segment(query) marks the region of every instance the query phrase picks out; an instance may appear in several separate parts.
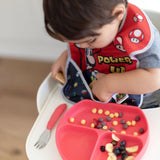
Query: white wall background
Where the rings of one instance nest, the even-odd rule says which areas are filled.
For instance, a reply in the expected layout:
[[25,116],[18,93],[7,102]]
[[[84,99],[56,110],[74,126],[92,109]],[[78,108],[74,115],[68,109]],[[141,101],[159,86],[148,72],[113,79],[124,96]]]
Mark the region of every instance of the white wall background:
[[[46,32],[44,28],[43,19],[42,0],[0,0],[0,57],[9,57],[20,58],[41,60],[48,61],[54,61],[66,47],[66,44],[55,40],[50,37]],[[136,4],[142,8],[154,11],[160,12],[159,5],[157,5],[157,0],[128,0]],[[154,16],[151,15],[154,20],[154,23],[159,23],[159,17]]]

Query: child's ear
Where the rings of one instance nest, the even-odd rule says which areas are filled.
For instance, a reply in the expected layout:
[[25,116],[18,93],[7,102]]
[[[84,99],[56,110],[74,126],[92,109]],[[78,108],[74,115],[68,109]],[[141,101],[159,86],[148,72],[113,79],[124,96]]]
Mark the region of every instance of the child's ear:
[[112,16],[115,16],[116,15],[118,20],[122,20],[124,16],[126,9],[125,5],[121,3],[117,5],[112,11]]

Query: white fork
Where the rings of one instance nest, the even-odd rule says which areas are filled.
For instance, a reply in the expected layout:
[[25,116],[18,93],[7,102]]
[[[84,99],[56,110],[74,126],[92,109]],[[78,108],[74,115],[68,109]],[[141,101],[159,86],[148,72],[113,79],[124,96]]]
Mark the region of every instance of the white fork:
[[40,136],[38,140],[34,145],[36,148],[40,149],[44,147],[45,147],[49,140],[50,136],[51,129],[52,129],[58,119],[66,109],[67,107],[67,105],[66,104],[62,104],[58,106],[53,113],[49,120],[47,124],[47,127]]

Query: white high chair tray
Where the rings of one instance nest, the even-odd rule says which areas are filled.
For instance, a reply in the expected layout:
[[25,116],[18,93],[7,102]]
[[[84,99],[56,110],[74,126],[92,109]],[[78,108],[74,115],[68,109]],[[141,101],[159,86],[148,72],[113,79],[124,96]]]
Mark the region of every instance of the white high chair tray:
[[[51,78],[50,74],[45,80],[40,87],[38,91],[37,98],[37,103],[38,111],[40,112],[28,136],[26,144],[26,152],[29,160],[62,160],[62,159],[57,149],[55,139],[55,135],[56,129],[58,122],[56,124],[53,128],[51,132],[51,136],[49,141],[47,145],[42,149],[37,149],[33,146],[38,139],[41,134],[45,129],[48,121],[51,115],[59,104],[66,103],[68,107],[66,108],[68,109],[73,105],[68,103],[61,97],[60,91],[62,87],[61,84],[60,84]],[[159,150],[160,144],[160,124],[159,126],[160,118],[160,108],[155,108],[157,109],[149,109],[143,110],[147,118],[149,125],[150,134],[150,138],[149,145],[142,159],[140,160],[159,160],[160,158],[160,154]]]

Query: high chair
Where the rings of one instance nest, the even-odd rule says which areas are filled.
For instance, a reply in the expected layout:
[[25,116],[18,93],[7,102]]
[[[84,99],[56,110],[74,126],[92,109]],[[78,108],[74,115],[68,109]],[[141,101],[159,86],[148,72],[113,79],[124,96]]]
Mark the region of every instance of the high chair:
[[[41,149],[37,149],[34,145],[43,131],[45,130],[46,126],[47,123],[51,115],[55,109],[59,104],[66,103],[68,107],[66,108],[68,109],[73,105],[65,101],[62,97],[60,93],[62,86],[60,83],[51,78],[51,74],[49,74],[38,89],[37,98],[37,109],[39,114],[28,136],[26,143],[26,152],[29,160],[62,160],[62,159],[57,149],[55,138],[56,129],[58,122],[58,120],[56,124],[53,128],[52,130],[50,139],[48,143],[45,147]],[[160,108],[155,108],[151,109],[147,109],[143,110],[143,111],[147,118],[149,125],[149,144],[147,149],[142,159],[140,160],[159,160],[160,158],[159,148],[160,146],[160,124],[159,126],[160,120]],[[151,16],[151,18],[155,23],[158,28],[160,28],[160,25],[157,17],[159,17],[159,13],[154,12],[151,15],[149,11],[149,15]]]

